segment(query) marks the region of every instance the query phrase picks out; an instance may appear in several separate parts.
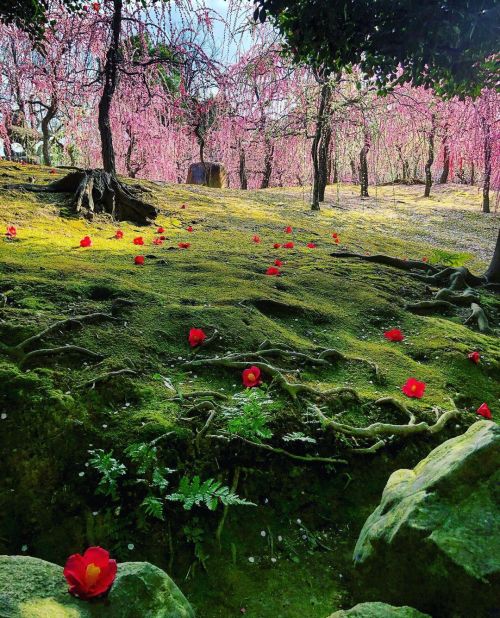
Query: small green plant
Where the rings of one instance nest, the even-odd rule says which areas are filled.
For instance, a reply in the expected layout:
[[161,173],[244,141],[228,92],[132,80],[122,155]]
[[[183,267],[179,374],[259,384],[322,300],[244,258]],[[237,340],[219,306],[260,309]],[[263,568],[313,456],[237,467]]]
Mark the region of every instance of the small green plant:
[[236,505],[250,505],[255,506],[255,504],[241,498],[228,487],[222,485],[222,483],[213,479],[208,479],[202,482],[199,476],[197,475],[191,479],[186,476],[182,477],[177,492],[165,496],[168,500],[176,502],[181,502],[185,510],[191,510],[195,505],[199,506],[203,504],[210,510],[215,510],[219,503],[229,506]]
[[106,452],[102,449],[88,450],[91,457],[88,463],[101,475],[96,492],[110,497],[114,500],[118,500],[118,479],[122,476],[126,474],[127,470],[126,466],[113,457],[113,451]]
[[277,407],[277,404],[271,400],[265,390],[259,388],[253,388],[234,395],[233,400],[233,405],[224,407],[223,411],[223,415],[226,420],[226,428],[229,433],[260,442],[273,436],[273,432],[268,426],[270,419],[270,412]]
[[[193,517],[187,525],[183,527],[183,532],[187,541],[193,544],[194,548],[194,554],[196,558],[201,564],[205,570],[207,570],[206,563],[210,556],[205,551],[203,546],[205,535],[205,531],[201,526],[199,518]],[[193,566],[191,566],[188,575],[193,570]]]
[[288,442],[304,442],[314,444],[317,442],[313,437],[308,436],[301,432],[290,432],[292,433],[285,434],[282,438],[283,441]]

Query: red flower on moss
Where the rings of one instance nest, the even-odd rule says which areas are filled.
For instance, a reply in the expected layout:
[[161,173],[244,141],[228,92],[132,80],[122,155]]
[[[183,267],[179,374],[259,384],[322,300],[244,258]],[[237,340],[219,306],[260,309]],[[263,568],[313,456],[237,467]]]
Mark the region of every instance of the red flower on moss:
[[123,231],[121,230],[117,230],[115,233],[115,238],[118,239],[122,239],[124,235]]
[[49,173],[52,174],[56,174],[56,170],[55,169],[51,169]]
[[279,269],[273,266],[270,266],[266,271],[266,275],[275,276],[279,276],[280,274],[280,273]]
[[307,244],[307,247],[311,249],[317,248],[317,245],[315,243],[311,242]]
[[13,225],[8,225],[6,229],[6,236],[10,238],[13,238],[17,236],[17,228]]
[[428,262],[428,259],[425,255],[422,259],[423,262]]
[[294,243],[292,242],[288,242],[283,245],[283,248],[290,249],[294,248]]
[[277,259],[276,259],[274,263],[275,266],[280,267],[284,264],[283,263],[281,260]]
[[417,380],[414,378],[409,378],[403,386],[402,388],[402,392],[409,397],[414,398],[422,398],[426,388],[426,384]]
[[338,238],[338,234],[337,233],[333,233],[332,236],[333,239],[337,239]]
[[141,255],[137,255],[139,256],[135,256],[134,261],[135,264],[138,265],[144,265],[145,261],[145,257]]
[[474,351],[468,354],[468,359],[472,362],[476,364],[479,364],[481,357],[480,353],[476,351]]
[[195,347],[203,344],[207,336],[203,330],[198,328],[191,328],[189,332],[188,340],[191,347]]
[[284,232],[287,233],[292,233],[293,231],[292,227],[291,226],[287,226],[284,228]]
[[336,244],[339,244],[340,242],[340,240],[337,236],[334,240]]
[[194,231],[194,230],[193,226],[189,226],[186,228],[187,232],[191,232],[190,233]]
[[90,237],[89,236],[85,236],[80,242],[80,247],[88,247],[92,246],[92,241]]
[[245,369],[242,373],[242,379],[244,387],[250,388],[259,386],[262,382],[260,379],[261,371],[258,367],[254,366],[249,367],[251,368]]
[[182,249],[188,249],[191,245],[190,243],[186,242],[180,242],[179,244],[178,242],[178,247]]
[[161,237],[157,237],[153,239],[153,244],[156,245],[162,245],[163,243],[163,241]]
[[492,419],[492,415],[491,411],[486,403],[483,403],[476,411],[477,414],[489,420],[491,420]]
[[136,245],[144,245],[144,241],[142,236],[141,236],[133,239],[133,244]]
[[259,243],[261,242],[261,238],[257,235],[254,235],[252,239],[254,243]]
[[273,248],[274,246],[274,249],[282,248],[280,247],[282,246],[281,243],[274,243]]
[[395,342],[399,342],[404,340],[404,335],[400,329],[392,329],[385,332],[384,333],[384,337],[389,340]]
[[186,209],[186,205],[184,204],[183,203],[180,207],[180,209]]
[[159,240],[165,241],[166,239],[167,238],[163,235],[159,237],[161,239]]
[[74,554],[69,557],[64,568],[63,572],[69,587],[69,592],[73,595],[85,600],[100,596],[109,591],[116,577],[117,569],[117,564],[115,560],[110,559],[109,552],[100,547],[89,547],[83,555],[78,554]]
[[164,229],[164,228],[160,226],[160,227],[157,228],[157,233],[159,234],[163,234],[165,230]]

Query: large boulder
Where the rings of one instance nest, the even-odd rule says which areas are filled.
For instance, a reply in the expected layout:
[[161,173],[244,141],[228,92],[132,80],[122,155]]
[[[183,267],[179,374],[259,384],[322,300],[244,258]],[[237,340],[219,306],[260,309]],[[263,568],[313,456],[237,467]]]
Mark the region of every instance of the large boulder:
[[203,163],[199,162],[190,164],[186,181],[186,184],[204,185],[213,188],[228,188],[228,178],[226,169],[221,163],[213,162],[207,162]]
[[340,610],[328,617],[331,618],[431,618],[428,614],[424,614],[408,606],[398,607],[379,602],[368,602],[357,605],[349,610]]
[[194,612],[182,593],[168,575],[160,569],[146,562],[119,563],[117,577],[111,590],[106,598],[87,602],[73,597],[69,594],[62,567],[36,558],[25,556],[0,556],[0,618],[194,618]]
[[357,568],[357,600],[380,600],[398,605],[406,604],[440,617],[483,618],[498,612],[500,583],[500,427],[490,421],[479,421],[472,425],[465,434],[447,441],[435,449],[412,470],[399,470],[392,474],[383,492],[381,503],[367,520],[362,530],[354,551],[354,561]]

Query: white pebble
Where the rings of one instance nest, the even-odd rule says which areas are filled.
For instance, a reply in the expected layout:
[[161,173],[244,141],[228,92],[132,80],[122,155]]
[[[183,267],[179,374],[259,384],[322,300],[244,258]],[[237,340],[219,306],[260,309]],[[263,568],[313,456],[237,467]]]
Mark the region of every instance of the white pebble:
[[266,531],[264,530],[263,529],[260,533],[262,537],[265,537],[266,535]]
[[23,545],[21,548],[22,553],[23,552],[26,552],[28,548],[28,546],[27,545]]
[[2,413],[0,417],[2,419],[0,420],[5,420],[7,418],[7,414],[6,413]]
[[132,551],[135,547],[136,546],[132,543],[129,543],[127,546],[128,550]]
[[255,562],[255,558],[253,557],[249,557],[248,560],[250,563],[254,563]]

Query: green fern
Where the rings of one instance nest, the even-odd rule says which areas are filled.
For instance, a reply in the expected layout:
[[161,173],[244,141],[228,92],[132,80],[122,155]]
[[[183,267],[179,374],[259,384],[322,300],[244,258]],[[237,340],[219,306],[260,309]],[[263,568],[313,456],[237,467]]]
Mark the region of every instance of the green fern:
[[148,495],[143,501],[140,505],[146,515],[160,520],[164,520],[163,509],[163,501],[159,498],[152,495]]
[[154,468],[157,463],[157,448],[146,443],[133,443],[125,449],[125,452],[131,460],[133,462],[137,465],[138,474],[145,474],[153,468]]
[[191,510],[194,505],[199,506],[203,504],[210,510],[215,510],[219,502],[226,506],[235,505],[250,505],[255,506],[255,504],[246,500],[241,498],[228,487],[223,486],[221,482],[210,478],[202,483],[200,477],[197,475],[191,479],[185,476],[180,480],[179,488],[177,492],[166,496],[168,500],[182,503],[185,510]]
[[97,470],[101,476],[95,493],[100,493],[110,497],[114,500],[118,500],[118,479],[122,476],[126,474],[127,470],[126,466],[115,458],[112,451],[106,452],[101,449],[97,449],[88,451],[91,456],[89,462],[92,467]]
[[313,437],[308,436],[301,432],[293,432],[286,434],[282,437],[283,441],[288,442],[292,442],[297,441],[310,443],[315,445],[316,441]]

